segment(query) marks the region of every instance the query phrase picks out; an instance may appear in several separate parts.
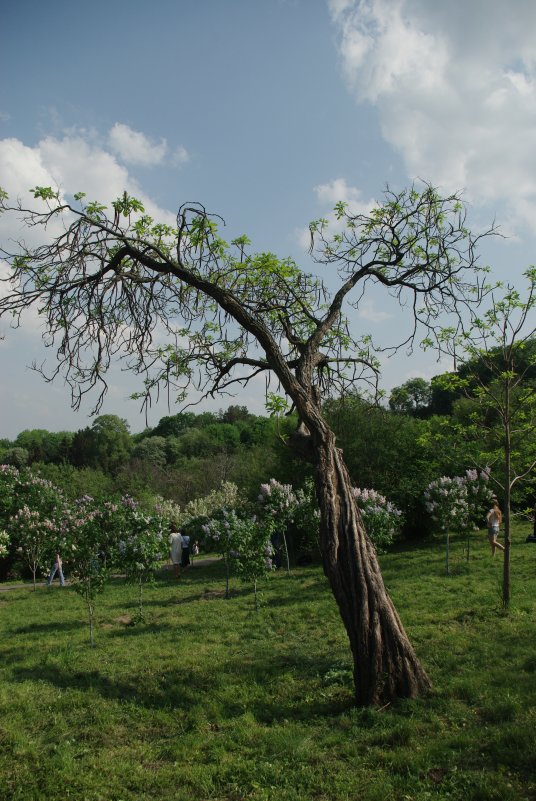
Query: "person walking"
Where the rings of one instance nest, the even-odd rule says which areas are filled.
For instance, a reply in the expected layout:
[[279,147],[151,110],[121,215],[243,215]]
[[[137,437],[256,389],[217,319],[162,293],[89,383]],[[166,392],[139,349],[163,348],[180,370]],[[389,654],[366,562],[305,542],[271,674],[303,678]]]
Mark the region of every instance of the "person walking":
[[178,579],[180,577],[180,573],[182,553],[182,538],[181,533],[175,530],[175,524],[170,524],[170,556],[173,567],[174,577]]
[[51,568],[47,581],[47,586],[51,586],[53,580],[57,572],[61,587],[65,587],[65,582],[64,575],[62,569],[62,560],[58,552],[53,562]]
[[182,550],[181,565],[184,569],[190,565],[190,536],[183,531],[182,536]]
[[504,551],[504,546],[500,543],[497,540],[502,519],[502,514],[496,498],[494,498],[492,507],[487,514],[488,537],[493,557],[497,549]]

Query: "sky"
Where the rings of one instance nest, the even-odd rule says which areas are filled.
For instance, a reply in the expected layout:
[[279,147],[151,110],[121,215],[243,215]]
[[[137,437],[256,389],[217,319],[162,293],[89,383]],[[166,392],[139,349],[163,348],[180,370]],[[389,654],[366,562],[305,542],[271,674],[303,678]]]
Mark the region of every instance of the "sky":
[[[462,190],[469,207],[469,223],[477,232],[495,220],[506,237],[485,243],[480,258],[492,268],[492,277],[523,288],[522,272],[536,259],[536,2],[527,0],[454,0],[444,3],[421,0],[157,0],[95,0],[89,5],[56,0],[21,0],[3,8],[0,41],[0,185],[14,198],[28,199],[28,190],[35,185],[58,185],[67,193],[85,191],[89,198],[109,201],[126,190],[143,200],[150,213],[167,221],[184,201],[197,201],[226,220],[225,237],[246,233],[257,251],[269,250],[308,268],[307,233],[309,221],[328,214],[339,199],[356,209],[371,208],[388,185],[398,190],[422,178],[446,192]],[[0,322],[0,437],[14,439],[22,429],[77,430],[91,424],[89,401],[77,413],[70,409],[70,392],[60,379],[49,385],[28,366],[35,362],[54,365],[53,353],[44,349],[38,320],[31,316],[20,330]],[[137,389],[134,378],[118,368],[110,375],[110,391],[101,412],[120,415],[135,433],[180,409],[162,402],[153,406],[147,420],[130,394]],[[430,378],[446,367],[418,349],[383,361],[382,385],[387,391],[414,376]],[[401,313],[387,306],[379,293],[370,295],[354,322],[363,332],[386,341],[398,331]],[[265,413],[261,382],[235,396],[203,403],[199,409],[216,411],[235,402],[258,414]],[[19,235],[13,222],[1,218],[0,242]]]

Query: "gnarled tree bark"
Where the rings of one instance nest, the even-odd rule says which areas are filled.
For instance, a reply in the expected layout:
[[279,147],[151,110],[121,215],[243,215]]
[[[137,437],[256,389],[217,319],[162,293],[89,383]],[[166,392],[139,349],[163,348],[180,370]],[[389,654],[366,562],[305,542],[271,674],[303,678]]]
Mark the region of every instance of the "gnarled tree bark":
[[315,442],[315,473],[316,491],[321,513],[320,536],[324,572],[328,579],[349,638],[353,661],[355,696],[357,705],[384,704],[401,697],[414,698],[426,692],[432,684],[420,663],[384,584],[374,547],[366,534],[353,496],[350,478],[340,449],[336,448],[334,435],[325,424],[312,431],[312,437]]

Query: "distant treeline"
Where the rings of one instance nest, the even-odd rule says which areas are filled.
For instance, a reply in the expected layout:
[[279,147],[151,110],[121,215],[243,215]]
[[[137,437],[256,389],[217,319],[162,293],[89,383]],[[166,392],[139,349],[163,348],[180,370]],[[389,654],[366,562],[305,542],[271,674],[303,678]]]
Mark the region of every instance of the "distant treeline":
[[[183,412],[161,418],[157,426],[132,435],[126,421],[114,415],[97,416],[92,425],[78,431],[53,433],[42,429],[24,430],[12,441],[0,439],[0,461],[20,467],[27,465],[62,488],[72,497],[88,494],[99,497],[128,493],[142,500],[160,495],[182,505],[219,487],[222,481],[232,481],[250,498],[256,497],[260,484],[273,477],[298,489],[313,472],[313,467],[296,456],[285,442],[298,423],[294,414],[277,418],[253,415],[244,406],[232,405],[218,413]],[[429,383],[421,378],[411,379],[391,392],[388,406],[374,405],[357,394],[342,399],[330,400],[325,405],[326,416],[335,431],[355,486],[376,489],[403,510],[407,535],[419,535],[426,531],[427,519],[423,506],[423,493],[428,484],[440,476],[462,475],[469,467],[492,465],[492,475],[500,478],[502,466],[496,445],[499,429],[494,430],[493,415],[475,399],[450,389],[441,375]],[[518,484],[514,498],[514,509],[522,510],[534,505],[534,478]],[[517,459],[528,464],[536,459],[536,436],[525,436],[516,445]],[[478,417],[483,418],[487,428],[480,428]]]

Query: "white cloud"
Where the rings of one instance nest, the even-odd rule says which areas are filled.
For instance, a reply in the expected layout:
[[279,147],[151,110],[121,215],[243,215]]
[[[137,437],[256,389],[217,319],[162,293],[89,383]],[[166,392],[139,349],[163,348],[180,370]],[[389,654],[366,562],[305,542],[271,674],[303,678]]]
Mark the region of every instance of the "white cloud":
[[384,311],[378,309],[372,299],[365,299],[359,304],[358,315],[359,317],[369,322],[378,323],[384,322],[389,319],[392,319],[393,315]]
[[402,156],[411,177],[429,180],[447,189],[466,189],[468,198],[477,202],[504,206],[512,214],[534,225],[536,218],[536,149],[534,145],[536,130],[536,4],[530,0],[514,0],[508,4],[498,0],[453,0],[449,3],[431,3],[427,0],[330,0],[330,11],[340,33],[339,47],[345,76],[358,100],[372,102],[378,109],[383,136]]
[[[170,211],[160,208],[143,191],[125,167],[117,162],[115,156],[105,150],[97,143],[93,132],[75,131],[60,138],[46,137],[31,148],[18,139],[0,139],[0,182],[12,202],[19,200],[26,209],[42,208],[42,202],[34,200],[29,190],[35,186],[46,186],[59,187],[63,194],[71,195],[79,191],[85,192],[89,200],[98,200],[108,205],[125,191],[141,200],[147,212],[156,219],[171,225],[175,224],[175,215]],[[23,239],[29,247],[43,243],[43,229],[26,226],[12,214],[0,215],[0,243],[9,252],[11,243]],[[43,324],[33,308],[24,318],[24,333],[33,336],[42,333]],[[50,240],[61,233],[69,219],[66,215],[61,218],[54,218],[47,226],[46,234]],[[0,278],[5,270],[5,263],[0,261]],[[2,284],[2,292],[6,293],[6,285]],[[4,326],[0,333],[6,333]]]
[[122,123],[116,123],[109,132],[108,142],[111,149],[122,161],[135,165],[150,166],[162,164],[168,151],[166,139],[161,139],[159,143],[152,142],[141,132],[136,131]]
[[178,166],[188,162],[190,158],[188,151],[182,146],[178,146],[175,150],[172,157],[171,161],[173,165]]
[[[360,189],[347,184],[346,179],[339,177],[328,183],[315,186],[313,190],[321,207],[321,216],[328,220],[328,234],[334,234],[342,230],[344,226],[344,220],[338,220],[333,210],[336,203],[343,202],[347,204],[347,211],[351,214],[367,214],[378,204],[373,200],[363,200]],[[304,250],[308,250],[311,243],[310,228],[301,228],[296,231],[297,241]]]
[[161,165],[167,162],[174,166],[179,166],[189,161],[189,154],[184,146],[178,145],[171,154],[165,137],[158,142],[154,142],[143,133],[132,129],[126,124],[118,122],[109,130],[107,144],[110,149],[123,163],[140,166],[154,166]]
[[361,193],[359,189],[348,185],[344,178],[337,178],[329,183],[318,185],[314,187],[314,191],[319,201],[325,204],[334,204],[340,201],[346,202],[350,204],[358,204],[361,199]]
[[[58,138],[47,135],[32,148],[17,139],[0,139],[0,168],[1,184],[13,201],[19,196],[26,205],[31,204],[32,198],[28,190],[37,185],[59,187],[63,193],[71,195],[80,191],[85,192],[89,200],[98,200],[108,204],[125,191],[139,198],[143,203],[148,213],[164,222],[172,224],[176,218],[171,212],[160,208],[143,192],[138,183],[125,166],[119,163],[115,156],[102,147],[91,132],[75,131]],[[0,218],[0,232],[6,235],[8,226],[14,224],[4,216]]]

